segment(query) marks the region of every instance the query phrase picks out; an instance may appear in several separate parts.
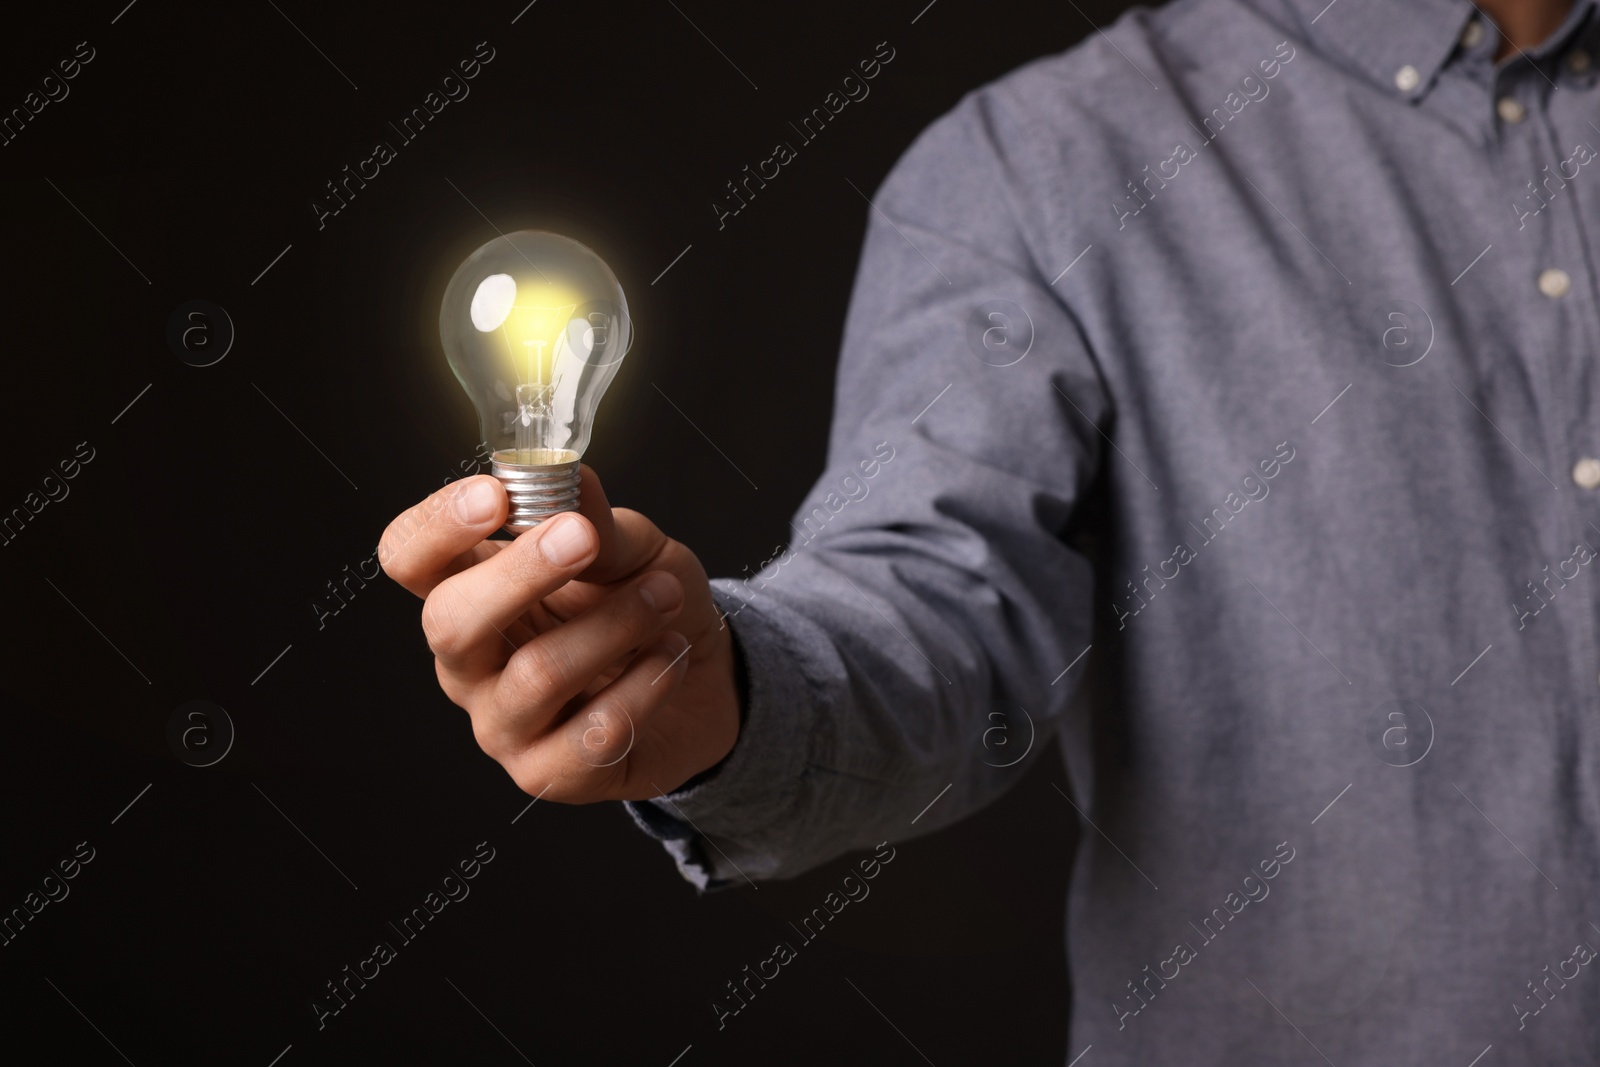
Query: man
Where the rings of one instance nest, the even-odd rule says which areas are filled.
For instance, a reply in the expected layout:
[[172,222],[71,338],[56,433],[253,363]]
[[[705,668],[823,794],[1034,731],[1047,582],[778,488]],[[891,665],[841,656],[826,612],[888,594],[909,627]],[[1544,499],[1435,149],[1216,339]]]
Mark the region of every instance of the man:
[[587,471],[582,508],[507,543],[484,541],[506,514],[498,484],[482,477],[447,488],[402,520],[422,533],[385,539],[385,569],[418,595],[443,690],[470,713],[478,742],[529,792],[568,802],[621,798],[699,887],[790,875],[849,850],[928,831],[980,807],[1020,777],[981,740],[999,712],[1015,736],[1059,734],[1085,832],[1067,907],[1072,1046],[1100,1065],[1312,1063],[1593,1063],[1600,1054],[1600,905],[1600,679],[1600,320],[1596,280],[1600,194],[1596,0],[1177,0],[970,94],[908,150],[877,194],[845,335],[827,470],[795,517],[795,540],[754,579],[709,583],[692,553],[635,512],[611,508]]

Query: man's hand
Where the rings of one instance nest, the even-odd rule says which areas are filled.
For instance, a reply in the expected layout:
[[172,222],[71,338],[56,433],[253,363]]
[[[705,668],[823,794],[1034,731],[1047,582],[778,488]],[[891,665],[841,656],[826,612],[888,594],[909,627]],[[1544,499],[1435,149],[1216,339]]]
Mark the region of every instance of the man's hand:
[[485,540],[504,523],[508,505],[502,485],[493,476],[475,476],[445,487],[393,520],[381,539],[378,559],[388,575],[424,600],[422,622],[443,692],[471,716],[475,738],[525,792],[564,802],[649,798],[671,790],[728,754],[739,731],[739,713],[730,634],[713,602],[708,577],[695,555],[636,511],[610,508],[594,472],[581,466],[580,512],[555,516],[508,542]]

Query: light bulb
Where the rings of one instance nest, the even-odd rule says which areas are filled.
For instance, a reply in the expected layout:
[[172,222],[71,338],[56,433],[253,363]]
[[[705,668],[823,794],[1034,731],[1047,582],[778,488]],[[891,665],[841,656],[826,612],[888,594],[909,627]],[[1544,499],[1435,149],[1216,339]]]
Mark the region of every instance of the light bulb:
[[611,269],[591,250],[577,241],[546,231],[528,230],[504,235],[482,246],[462,263],[447,286],[440,313],[440,336],[450,365],[478,411],[482,440],[492,448],[491,471],[505,485],[511,505],[505,529],[518,534],[552,515],[578,509],[578,463],[589,442],[596,409],[632,342],[632,328],[623,291]]

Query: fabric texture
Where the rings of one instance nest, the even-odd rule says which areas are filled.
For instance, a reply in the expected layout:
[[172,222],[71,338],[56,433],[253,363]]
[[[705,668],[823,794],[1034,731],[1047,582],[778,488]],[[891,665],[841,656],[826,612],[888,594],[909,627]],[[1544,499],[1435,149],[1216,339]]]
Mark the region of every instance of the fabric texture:
[[826,470],[793,517],[794,539],[755,579],[714,583],[746,665],[746,722],[730,756],[670,795],[627,807],[703,890],[793,875],[849,851],[937,830],[996,798],[1058,737],[1067,765],[1057,783],[1086,826],[1069,889],[1070,1054],[1094,1046],[1086,1065],[1473,1062],[1592,1065],[1600,1055],[1600,906],[1600,646],[1600,463],[1600,313],[1595,242],[1600,213],[1595,0],[1581,0],[1550,41],[1497,65],[1476,8],[1455,0],[1181,0],[1127,13],[1112,28],[971,93],[919,137],[875,194],[844,336]]

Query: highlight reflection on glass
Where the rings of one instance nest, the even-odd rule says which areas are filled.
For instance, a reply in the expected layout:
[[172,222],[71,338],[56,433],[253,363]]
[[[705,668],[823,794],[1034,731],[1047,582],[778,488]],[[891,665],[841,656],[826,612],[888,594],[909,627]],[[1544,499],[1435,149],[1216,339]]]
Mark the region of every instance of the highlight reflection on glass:
[[528,230],[496,238],[469,256],[450,279],[440,311],[440,334],[451,368],[478,410],[482,437],[493,448],[492,471],[505,485],[512,505],[505,529],[520,533],[553,514],[578,508],[578,462],[589,442],[595,410],[631,345],[632,331],[624,294],[614,274],[594,252],[577,241],[549,232]]

